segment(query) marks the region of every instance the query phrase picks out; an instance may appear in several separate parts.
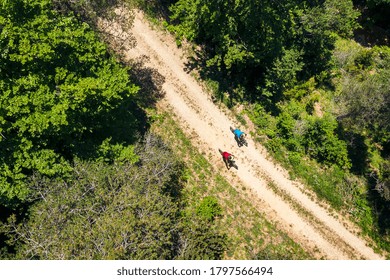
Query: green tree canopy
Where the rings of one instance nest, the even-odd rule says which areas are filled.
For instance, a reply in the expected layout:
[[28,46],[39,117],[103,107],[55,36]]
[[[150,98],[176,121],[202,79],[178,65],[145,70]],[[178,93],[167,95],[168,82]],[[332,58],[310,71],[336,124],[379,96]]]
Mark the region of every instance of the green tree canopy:
[[12,218],[9,224],[3,226],[3,231],[9,235],[11,241],[17,248],[16,258],[21,259],[192,259],[220,259],[225,248],[225,237],[218,232],[210,221],[206,221],[200,217],[181,215],[181,209],[186,203],[180,197],[182,164],[172,155],[172,151],[156,136],[148,134],[142,144],[137,145],[136,152],[139,157],[138,163],[107,164],[102,162],[76,162],[71,178],[65,181],[49,179],[40,175],[32,177],[30,182],[35,194],[28,199],[35,202],[27,219],[18,225]]
[[[94,137],[104,140],[101,131],[105,129],[103,122],[113,121],[112,111],[119,108],[125,103],[129,104],[127,100],[136,94],[138,88],[130,82],[127,70],[111,58],[104,44],[100,42],[86,23],[80,24],[73,16],[61,16],[53,10],[49,0],[15,1],[1,0],[0,8],[0,93],[0,203],[9,204],[15,199],[24,199],[28,193],[25,183],[26,177],[34,172],[49,176],[65,176],[71,169],[69,162],[76,153],[89,145],[81,145]],[[129,115],[128,123],[134,123],[134,117]]]
[[[238,0],[230,1],[180,0],[171,7],[172,14],[171,19],[176,26],[172,27],[179,35],[204,46],[206,53],[206,65],[210,72],[214,68],[228,76],[230,87],[244,86],[248,95],[252,92],[263,95],[280,97],[280,90],[284,88],[286,81],[281,81],[282,77],[293,85],[294,80],[307,79],[324,71],[329,65],[335,34],[346,37],[351,36],[353,31],[357,26],[356,19],[358,14],[353,8],[352,1],[339,1],[335,0],[317,1],[275,1],[271,0],[263,1],[246,1]],[[274,80],[274,71],[276,75]]]

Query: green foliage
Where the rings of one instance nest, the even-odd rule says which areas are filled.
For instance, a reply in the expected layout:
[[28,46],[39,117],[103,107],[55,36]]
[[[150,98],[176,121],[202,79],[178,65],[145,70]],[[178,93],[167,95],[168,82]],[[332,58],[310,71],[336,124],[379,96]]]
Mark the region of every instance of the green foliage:
[[265,108],[259,104],[253,104],[250,109],[248,109],[249,116],[254,123],[255,123],[259,130],[258,133],[260,135],[264,134],[272,138],[276,135],[276,119],[266,112]]
[[323,5],[313,6],[303,17],[308,27],[307,30],[313,33],[320,33],[333,32],[343,37],[352,37],[354,30],[359,27],[359,26],[356,20],[360,13],[356,10],[354,8],[352,1],[325,0],[327,1],[323,1]]
[[283,50],[282,57],[275,60],[272,67],[268,72],[266,78],[266,90],[271,93],[265,95],[277,95],[277,99],[280,99],[284,91],[293,87],[297,82],[297,74],[301,71],[304,63],[300,61],[301,53],[293,49],[291,50]]
[[[337,120],[329,115],[319,117],[310,115],[308,111],[308,106],[304,103],[293,100],[286,103],[280,103],[278,107],[281,113],[276,117],[272,117],[266,113],[260,105],[255,106],[251,112],[251,120],[260,128],[260,132],[264,133],[272,139],[266,143],[267,147],[275,152],[280,149],[280,145],[283,145],[290,151],[308,155],[313,158],[328,165],[334,164],[340,167],[347,169],[351,168],[346,142],[338,138],[336,130],[338,126]],[[302,88],[289,93],[290,95],[297,94],[301,95]],[[310,97],[306,100],[311,101]],[[302,90],[306,93],[306,90]]]
[[25,221],[19,223],[12,217],[2,228],[9,238],[9,243],[17,248],[16,259],[178,259],[218,259],[222,257],[226,237],[222,236],[217,229],[208,222],[198,217],[186,217],[180,213],[180,206],[186,205],[180,195],[181,184],[179,180],[183,167],[173,155],[171,150],[156,136],[148,134],[142,143],[138,144],[136,149],[139,160],[136,164],[125,162],[121,164],[107,164],[103,162],[87,162],[76,160],[72,176],[67,181],[52,179],[38,175],[31,177],[30,186],[34,191],[29,199],[34,202]]
[[[290,100],[295,100],[300,101],[307,96],[309,96],[315,91],[316,85],[315,79],[313,77],[304,83],[295,85],[294,87],[288,90],[284,91],[283,95],[285,99]],[[310,100],[308,101],[312,102],[317,99],[317,96],[312,96]]]
[[351,167],[350,160],[349,162],[347,147],[345,141],[339,140],[335,134],[335,129],[337,128],[337,124],[336,120],[328,116],[322,118],[309,118],[307,130],[303,141],[306,148],[307,153],[317,159],[325,163],[330,164],[335,164],[343,168],[348,169]]
[[224,83],[228,90],[241,86],[245,88],[245,99],[254,94],[267,98],[273,95],[276,100],[280,99],[283,91],[295,85],[302,77],[306,79],[319,74],[328,69],[335,40],[335,34],[346,37],[350,37],[357,26],[356,19],[358,14],[354,9],[351,1],[338,1],[334,0],[318,1],[239,1],[208,1],[200,0],[196,1],[180,0],[170,7],[171,13],[171,22],[176,25],[169,26],[169,30],[175,31],[178,37],[188,39],[204,46],[204,53],[200,55],[204,62],[200,66],[207,77],[222,79],[216,73],[222,72],[226,79]]
[[[103,123],[112,118],[112,112],[117,109],[136,93],[138,88],[130,83],[127,70],[109,57],[105,45],[99,41],[87,24],[80,24],[73,16],[61,16],[51,9],[51,1],[3,1],[0,7],[0,44],[2,51],[0,58],[0,135],[1,148],[0,153],[0,179],[1,185],[0,202],[6,204],[12,204],[15,199],[24,199],[28,191],[25,181],[26,176],[38,171],[42,175],[63,177],[71,171],[69,161],[76,152],[83,153],[83,144],[87,139],[102,138],[101,132],[104,127]],[[129,116],[128,123],[134,123],[134,116]]]
[[213,221],[217,216],[221,215],[222,211],[221,207],[220,207],[216,198],[214,197],[206,196],[201,202],[197,209],[197,213],[200,217],[204,218],[209,221]]
[[[388,200],[388,188],[386,169],[389,153],[388,147],[390,140],[390,86],[389,88],[390,80],[390,48],[386,47],[374,47],[369,49],[353,46],[352,51],[350,51],[340,41],[336,58],[339,65],[344,71],[341,79],[342,83],[341,98],[340,98],[344,105],[344,112],[339,116],[339,120],[346,130],[350,131],[358,135],[364,139],[365,155],[360,160],[365,163],[364,171],[374,179],[373,185],[382,197]],[[349,148],[356,154],[362,147],[352,142]]]
[[109,163],[113,163],[114,161],[123,163],[124,162],[128,162],[133,164],[137,162],[139,158],[135,153],[134,149],[135,147],[131,145],[127,146],[125,146],[122,144],[113,144],[112,141],[112,137],[105,139],[102,143],[99,148],[98,153],[99,156],[98,161],[103,161]]
[[347,116],[354,118],[354,123],[360,130],[369,129],[384,141],[390,137],[386,131],[389,131],[390,113],[389,109],[390,107],[390,79],[390,48],[386,47],[377,47],[370,50],[363,50],[356,55],[354,59],[354,65],[360,70],[354,75],[346,75],[344,80],[343,97],[346,103],[348,110]]

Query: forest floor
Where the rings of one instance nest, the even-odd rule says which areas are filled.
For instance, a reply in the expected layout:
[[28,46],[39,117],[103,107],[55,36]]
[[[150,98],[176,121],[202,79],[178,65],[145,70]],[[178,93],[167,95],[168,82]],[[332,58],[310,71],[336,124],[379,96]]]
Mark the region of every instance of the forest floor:
[[[144,69],[152,69],[158,73],[159,80],[165,96],[158,102],[157,107],[172,115],[195,147],[201,151],[212,165],[233,185],[238,184],[247,186],[256,197],[256,208],[271,221],[278,224],[279,228],[287,233],[292,239],[317,258],[334,259],[383,259],[383,257],[374,251],[368,244],[373,243],[361,237],[359,229],[345,217],[329,207],[326,203],[318,201],[315,194],[302,184],[295,180],[291,180],[287,171],[273,161],[262,146],[248,137],[249,147],[238,147],[229,128],[239,126],[231,112],[225,108],[223,104],[214,103],[210,94],[196,77],[196,73],[188,72],[186,56],[182,48],[178,48],[172,35],[150,25],[141,12],[136,12],[133,26],[131,32],[136,41],[136,45],[129,47],[126,53],[126,58],[134,63],[142,63]],[[235,155],[239,170],[233,168],[227,170],[218,151],[219,148]],[[118,31],[121,26],[111,25],[112,30]]]

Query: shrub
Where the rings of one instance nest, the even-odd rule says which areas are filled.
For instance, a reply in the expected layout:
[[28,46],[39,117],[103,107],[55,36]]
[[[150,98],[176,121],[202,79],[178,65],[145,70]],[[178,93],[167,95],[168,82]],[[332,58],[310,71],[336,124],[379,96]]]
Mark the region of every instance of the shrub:
[[217,216],[221,215],[222,211],[222,210],[216,198],[210,196],[206,196],[201,202],[197,209],[197,214],[202,217],[209,221],[213,221]]
[[335,130],[337,126],[337,123],[335,119],[329,116],[322,118],[308,117],[308,125],[306,133],[304,138],[304,145],[308,154],[314,158],[329,165],[334,164],[343,168],[349,169],[351,166],[351,164],[348,157],[347,146],[345,142],[339,139],[335,133]]

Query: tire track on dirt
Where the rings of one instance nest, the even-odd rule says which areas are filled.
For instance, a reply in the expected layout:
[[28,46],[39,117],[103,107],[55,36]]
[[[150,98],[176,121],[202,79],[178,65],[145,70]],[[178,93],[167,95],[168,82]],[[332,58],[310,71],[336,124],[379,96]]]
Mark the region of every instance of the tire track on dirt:
[[[341,217],[336,218],[329,214],[329,208],[320,206],[312,198],[302,191],[304,187],[298,183],[290,180],[287,172],[267,159],[267,155],[259,145],[248,139],[249,146],[239,149],[236,144],[228,127],[235,123],[211,101],[203,89],[192,76],[184,71],[185,67],[181,50],[177,48],[173,40],[168,36],[152,29],[145,20],[141,14],[137,11],[132,32],[137,41],[137,46],[127,53],[128,59],[135,59],[142,56],[148,56],[149,60],[145,66],[157,69],[160,74],[166,78],[162,88],[166,94],[162,103],[168,110],[172,110],[183,129],[188,132],[188,127],[197,133],[198,139],[194,145],[205,152],[212,152],[210,159],[213,163],[218,163],[221,159],[218,152],[218,148],[232,152],[236,156],[239,169],[234,173],[221,170],[230,180],[236,180],[235,173],[239,180],[253,190],[258,196],[264,206],[260,211],[276,213],[273,219],[278,221],[299,244],[313,252],[318,251],[328,259],[383,259],[370,248],[365,241],[354,234],[358,229]],[[305,211],[300,211],[296,209],[301,208]],[[269,186],[275,187],[276,191]],[[349,225],[347,229],[344,225]]]

